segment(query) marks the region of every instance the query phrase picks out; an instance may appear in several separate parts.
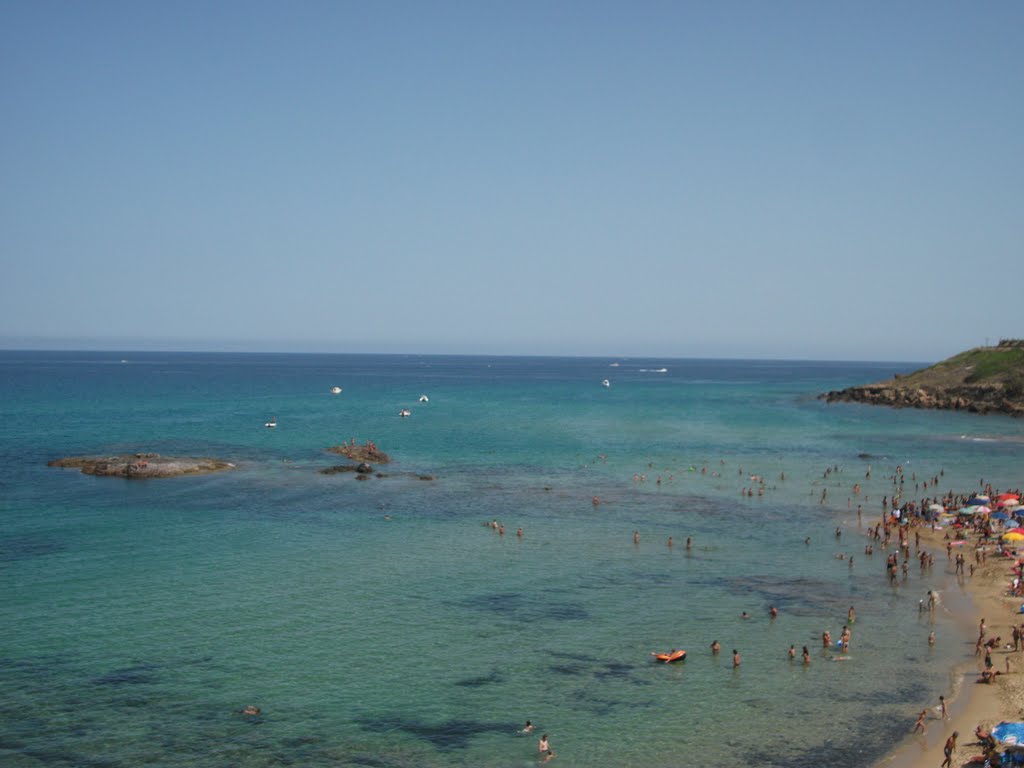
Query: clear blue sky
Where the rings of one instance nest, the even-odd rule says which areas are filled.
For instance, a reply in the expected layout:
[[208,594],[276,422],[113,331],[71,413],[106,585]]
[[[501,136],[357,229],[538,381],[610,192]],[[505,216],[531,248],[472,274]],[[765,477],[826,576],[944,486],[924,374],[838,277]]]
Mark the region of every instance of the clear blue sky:
[[927,361],[1024,331],[1024,2],[486,2],[65,2],[6,0],[0,11],[0,346],[811,358]]

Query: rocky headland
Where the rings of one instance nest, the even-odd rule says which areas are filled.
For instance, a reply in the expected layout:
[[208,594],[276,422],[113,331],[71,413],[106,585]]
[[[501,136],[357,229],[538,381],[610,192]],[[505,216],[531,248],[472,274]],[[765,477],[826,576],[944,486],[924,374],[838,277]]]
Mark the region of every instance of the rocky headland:
[[981,414],[996,413],[1024,417],[1024,340],[1004,340],[994,347],[980,347],[962,353],[929,367],[886,381],[827,392],[818,397],[829,402],[855,402],[901,408],[907,407],[929,409],[960,410]]
[[219,459],[184,457],[166,457],[156,453],[135,453],[110,456],[85,456],[60,458],[48,462],[48,466],[79,469],[83,474],[132,478],[163,478],[185,475],[206,474],[234,469],[234,464]]

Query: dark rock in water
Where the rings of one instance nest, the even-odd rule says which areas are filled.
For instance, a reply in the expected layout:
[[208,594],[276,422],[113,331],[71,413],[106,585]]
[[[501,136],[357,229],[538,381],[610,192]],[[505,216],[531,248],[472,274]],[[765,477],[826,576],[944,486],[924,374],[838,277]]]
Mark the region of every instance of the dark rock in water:
[[356,474],[356,479],[360,481],[364,481],[369,479],[369,475],[363,474]]
[[369,464],[365,462],[361,462],[355,469],[355,472],[362,474],[371,474],[374,472],[374,468]]
[[331,475],[341,473],[355,472],[358,466],[354,465],[335,465],[330,467],[324,468],[319,470],[320,474]]
[[205,474],[233,469],[236,465],[222,460],[207,458],[175,457],[164,457],[157,453],[135,453],[102,457],[94,456],[69,457],[48,461],[48,466],[79,469],[84,474],[130,478],[152,478],[171,477],[192,474]]

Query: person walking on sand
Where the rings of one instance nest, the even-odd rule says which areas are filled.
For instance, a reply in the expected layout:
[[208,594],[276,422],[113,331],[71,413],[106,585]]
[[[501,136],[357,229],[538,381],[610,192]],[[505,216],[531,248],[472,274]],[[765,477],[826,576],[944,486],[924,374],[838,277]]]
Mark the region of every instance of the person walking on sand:
[[927,713],[927,710],[922,710],[918,717],[913,729],[912,733],[916,733],[919,729],[922,734],[926,734],[926,728],[925,721]]
[[942,721],[948,719],[947,707],[946,702],[943,695],[939,695],[939,708]]
[[956,748],[956,741],[959,733],[955,730],[950,737],[946,741],[943,749],[945,758],[941,765],[941,768],[951,768],[952,755]]

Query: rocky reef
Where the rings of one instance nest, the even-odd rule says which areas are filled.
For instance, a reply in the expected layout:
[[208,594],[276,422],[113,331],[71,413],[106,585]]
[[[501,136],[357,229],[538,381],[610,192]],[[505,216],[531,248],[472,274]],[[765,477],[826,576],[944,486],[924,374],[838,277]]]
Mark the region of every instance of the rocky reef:
[[374,442],[367,440],[363,445],[357,445],[353,438],[351,442],[327,448],[329,452],[342,455],[356,462],[371,464],[386,464],[391,461],[390,457],[379,449]]
[[818,397],[829,402],[855,402],[901,408],[959,410],[982,414],[995,413],[1024,417],[1024,343],[1020,340],[1004,340],[994,347],[975,348],[929,367],[879,383],[854,386],[846,389],[827,392]]
[[135,453],[110,456],[85,456],[60,458],[48,462],[48,466],[79,469],[83,474],[132,478],[163,478],[185,475],[206,474],[234,469],[235,465],[226,461],[209,458],[177,457],[164,457],[157,453]]

